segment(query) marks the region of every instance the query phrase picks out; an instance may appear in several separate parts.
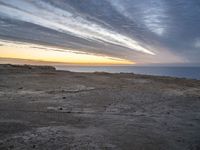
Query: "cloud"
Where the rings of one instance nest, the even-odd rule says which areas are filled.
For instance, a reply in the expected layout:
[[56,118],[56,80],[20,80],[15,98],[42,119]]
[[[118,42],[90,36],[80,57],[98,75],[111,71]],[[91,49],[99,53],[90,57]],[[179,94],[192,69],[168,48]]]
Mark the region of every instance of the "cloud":
[[[134,0],[127,0],[123,1],[119,0],[108,0],[113,7],[121,14],[131,20],[139,22],[139,24],[146,26],[149,30],[157,34],[158,35],[163,35],[165,31],[166,25],[166,24],[165,20],[169,18],[168,17],[166,13],[166,6],[163,0],[156,1],[152,0],[144,1],[146,2],[141,2]],[[130,5],[130,4],[134,3],[134,6]]]
[[[2,2],[8,5],[1,5],[0,8],[0,12],[4,13],[6,16],[23,21],[29,22],[35,24],[42,26],[62,32],[85,39],[100,42],[106,42],[112,44],[129,48],[136,51],[142,52],[153,55],[155,54],[141,45],[136,41],[128,37],[100,26],[90,21],[89,21],[77,14],[75,14],[75,15],[70,12],[61,10],[61,9],[54,7],[47,3],[40,1],[29,3],[27,1],[19,0],[18,5],[12,1],[7,0]],[[20,6],[25,5],[26,7],[21,8],[23,7]]]
[[195,48],[200,48],[200,39],[197,39],[194,44]]
[[0,39],[38,44],[65,50],[69,49],[79,53],[83,53],[115,57],[135,61],[139,63],[158,63],[185,62],[186,59],[189,62],[200,61],[199,41],[200,33],[199,29],[200,23],[200,6],[198,1],[194,0],[182,0],[181,2],[178,0],[171,1],[161,0],[146,0],[145,2],[140,0],[88,0],[87,2],[80,0],[61,1],[49,0],[39,0],[35,1],[19,0],[0,0]]

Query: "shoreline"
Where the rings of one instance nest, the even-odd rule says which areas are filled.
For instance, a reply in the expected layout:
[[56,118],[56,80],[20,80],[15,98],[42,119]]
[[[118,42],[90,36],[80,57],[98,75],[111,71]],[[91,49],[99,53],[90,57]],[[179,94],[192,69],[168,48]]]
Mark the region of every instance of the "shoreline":
[[[10,64],[0,64],[0,67],[1,73],[6,70],[12,69],[12,71],[19,69],[19,73],[21,68],[21,71],[37,71],[37,69],[42,72],[45,71],[53,71],[66,72],[83,73],[99,73],[116,74],[132,74],[140,76],[154,77],[161,78],[169,78],[178,79],[189,80],[200,81],[200,79],[194,78],[184,77],[180,77],[165,75],[160,75],[146,74],[130,72],[118,72],[100,71],[73,71],[67,70],[60,68],[60,70],[57,66],[49,65],[30,65],[26,64],[22,65]],[[95,67],[93,66],[69,66],[72,67],[90,67]],[[118,66],[106,66],[109,67],[120,67]],[[140,66],[133,66],[136,67],[142,67]],[[155,66],[154,66],[155,68],[157,67]],[[2,70],[3,68],[5,70]],[[130,65],[129,67],[131,67]]]
[[55,66],[57,70],[64,70],[62,71],[68,70],[74,72],[86,72],[90,73],[97,72],[119,73],[131,73],[143,75],[158,76],[171,77],[178,78],[193,79],[200,80],[200,67],[171,67],[151,66],[147,67],[149,66],[65,66],[61,67],[59,66]]

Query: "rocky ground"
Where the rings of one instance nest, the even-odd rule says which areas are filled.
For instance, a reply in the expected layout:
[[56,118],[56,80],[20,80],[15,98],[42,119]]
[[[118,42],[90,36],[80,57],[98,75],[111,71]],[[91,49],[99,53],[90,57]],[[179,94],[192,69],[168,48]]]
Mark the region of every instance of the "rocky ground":
[[200,81],[196,80],[179,79],[175,78],[146,76],[130,74],[88,73],[77,73],[60,71],[56,71],[50,67],[39,68],[28,66],[21,66],[0,65],[0,150],[34,150],[32,149],[41,150],[200,150]]

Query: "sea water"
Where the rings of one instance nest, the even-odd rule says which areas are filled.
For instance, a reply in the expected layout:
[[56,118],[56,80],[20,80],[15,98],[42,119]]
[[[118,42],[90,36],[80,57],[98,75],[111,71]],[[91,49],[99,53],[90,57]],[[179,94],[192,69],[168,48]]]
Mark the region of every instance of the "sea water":
[[119,73],[130,73],[139,74],[150,75],[163,76],[167,76],[183,78],[195,79],[199,79],[200,81],[200,67],[162,67],[142,66],[56,66],[56,69],[59,70],[64,70],[76,72],[100,72]]

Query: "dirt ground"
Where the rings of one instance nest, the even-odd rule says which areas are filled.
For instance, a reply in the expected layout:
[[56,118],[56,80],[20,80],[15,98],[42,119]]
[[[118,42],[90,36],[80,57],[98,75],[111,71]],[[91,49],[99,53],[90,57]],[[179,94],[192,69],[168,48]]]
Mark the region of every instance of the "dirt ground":
[[0,68],[0,150],[66,150],[200,150],[200,81],[163,77],[158,77],[129,74],[89,73],[78,73],[59,71],[55,71],[51,68],[37,68],[9,66],[1,65]]

